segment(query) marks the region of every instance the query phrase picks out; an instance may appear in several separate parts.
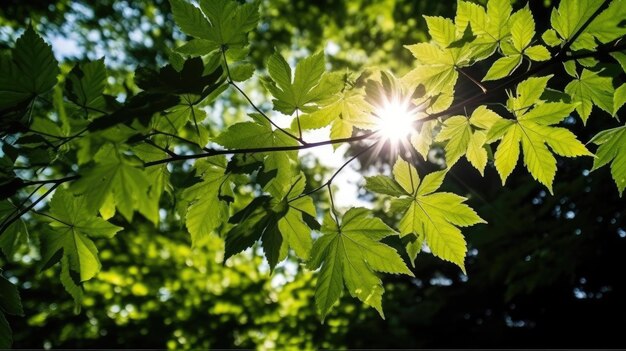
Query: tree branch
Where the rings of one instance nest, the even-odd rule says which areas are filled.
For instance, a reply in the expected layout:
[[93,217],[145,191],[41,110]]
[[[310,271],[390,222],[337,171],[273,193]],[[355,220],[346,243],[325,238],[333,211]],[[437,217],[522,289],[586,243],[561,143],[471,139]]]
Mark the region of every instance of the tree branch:
[[598,8],[577,31],[565,44],[561,49],[555,56],[563,55],[570,49],[573,44],[600,13],[607,8],[611,1],[612,0],[605,0]]
[[249,148],[227,150],[210,149],[205,153],[185,155],[179,155],[177,156],[145,163],[143,167],[148,167],[165,163],[188,160],[193,159],[197,159],[219,155],[246,154],[269,152],[292,151],[313,148],[326,145],[330,145],[344,143],[350,143],[370,138],[378,132],[376,131],[348,138],[327,140],[313,143],[309,143],[302,145]]
[[12,217],[5,219],[0,227],[0,234],[4,233],[11,225],[27,212],[33,208],[41,201],[45,198],[58,187],[62,183],[55,183],[51,188],[47,190],[44,194],[34,201],[28,206],[21,210],[20,210]]
[[[513,77],[494,87],[488,88],[486,93],[477,94],[469,98],[459,102],[453,105],[447,109],[436,113],[431,114],[415,122],[415,125],[428,121],[462,112],[468,107],[474,106],[484,102],[530,77],[554,65],[575,59],[598,56],[613,52],[620,51],[624,49],[621,45],[610,48],[605,51],[597,50],[593,52],[570,56],[564,55],[571,45],[566,44],[549,60],[544,63]],[[573,43],[588,26],[599,14],[604,6],[608,5],[609,1],[605,0],[603,4],[587,21],[572,38],[568,43]]]

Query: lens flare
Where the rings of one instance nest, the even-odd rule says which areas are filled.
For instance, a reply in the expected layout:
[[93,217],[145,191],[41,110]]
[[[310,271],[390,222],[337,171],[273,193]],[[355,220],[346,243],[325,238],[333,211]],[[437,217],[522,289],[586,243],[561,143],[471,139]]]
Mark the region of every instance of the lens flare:
[[383,138],[392,142],[400,142],[405,140],[411,133],[414,128],[413,123],[415,119],[415,115],[410,106],[410,102],[396,99],[393,99],[385,102],[376,112],[376,116],[379,116],[378,125],[378,129],[380,134]]

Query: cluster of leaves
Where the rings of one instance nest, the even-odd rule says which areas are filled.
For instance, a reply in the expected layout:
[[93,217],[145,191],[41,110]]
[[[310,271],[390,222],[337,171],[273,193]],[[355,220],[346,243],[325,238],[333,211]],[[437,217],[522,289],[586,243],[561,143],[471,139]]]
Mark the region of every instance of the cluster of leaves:
[[[509,0],[489,0],[486,7],[460,0],[455,19],[424,16],[432,41],[406,46],[417,60],[414,69],[399,79],[384,71],[343,73],[327,72],[324,54],[320,51],[298,61],[294,69],[278,51],[267,59],[267,75],[260,79],[273,100],[273,109],[291,119],[290,128],[280,127],[268,112],[256,106],[236,83],[253,79],[254,67],[246,61],[249,51],[247,33],[255,29],[259,18],[257,2],[241,4],[231,0],[201,0],[197,7],[183,0],[170,0],[175,21],[190,40],[170,53],[170,63],[159,70],[140,68],[135,72],[136,90],[129,89],[123,103],[107,93],[107,72],[103,60],[79,63],[62,75],[50,47],[29,27],[8,55],[0,56],[0,112],[3,157],[0,248],[9,259],[23,244],[39,247],[42,270],[60,263],[62,283],[79,306],[83,297],[81,283],[94,277],[101,269],[94,238],[111,238],[139,214],[156,226],[165,208],[175,208],[172,214],[184,222],[194,246],[202,245],[213,233],[224,237],[225,260],[259,243],[272,271],[292,251],[313,270],[320,268],[315,299],[323,319],[345,291],[382,313],[383,286],[377,272],[410,275],[418,254],[425,246],[434,255],[457,265],[464,272],[467,247],[460,228],[485,222],[456,194],[438,191],[448,171],[464,156],[482,175],[492,161],[504,184],[520,159],[520,143],[525,166],[533,177],[552,192],[558,157],[594,156],[571,131],[557,124],[570,120],[574,111],[585,124],[594,105],[614,116],[626,101],[626,88],[615,71],[626,68],[626,56],[621,42],[626,34],[624,1],[564,0],[552,11],[551,27],[541,35],[547,47],[536,42],[536,25],[528,6],[514,12]],[[364,152],[374,149],[394,152],[393,177],[378,175],[366,179],[366,189],[391,198],[389,212],[403,214],[399,222],[386,224],[364,208],[353,208],[338,216],[333,200],[332,181],[342,167],[321,186],[313,189],[298,156],[298,149],[362,141],[367,143]],[[626,155],[624,126],[600,132],[591,142],[598,145],[593,170],[609,163],[620,194],[626,187]],[[223,109],[223,94],[229,87],[247,100],[253,110],[248,120],[211,130],[206,111]],[[387,140],[376,132],[386,121],[380,110],[394,100],[409,104],[415,129],[405,138]],[[415,165],[434,148],[444,149],[447,168],[420,177]],[[562,91],[547,87],[552,75],[536,75],[545,69],[560,66],[573,78]],[[39,234],[41,245],[29,240],[23,214],[49,222],[49,229]],[[457,82],[465,77],[481,90],[464,100],[456,97]],[[330,126],[329,141],[306,143],[304,131]],[[169,173],[177,162],[194,184],[184,187]],[[18,314],[16,293],[0,301],[3,312]],[[469,75],[467,67],[489,67],[481,83]],[[313,201],[312,193],[328,188],[328,206]],[[1,335],[8,335],[6,322],[0,324]],[[608,52],[615,61],[603,60]],[[505,104],[499,94],[509,94]],[[528,70],[519,68],[527,60]]]

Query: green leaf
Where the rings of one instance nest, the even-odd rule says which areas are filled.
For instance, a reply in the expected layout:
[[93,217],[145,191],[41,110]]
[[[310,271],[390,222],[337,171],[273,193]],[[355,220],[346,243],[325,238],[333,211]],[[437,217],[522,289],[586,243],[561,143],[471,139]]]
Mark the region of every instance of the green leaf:
[[0,348],[5,349],[10,349],[13,341],[12,336],[12,332],[10,326],[3,313],[0,313]]
[[[287,136],[283,131],[277,130],[272,130],[270,124],[265,121],[262,116],[252,115],[258,117],[264,124],[249,122],[238,123],[231,126],[212,141],[230,149],[262,148],[277,147],[286,147],[299,145],[293,138]],[[282,196],[284,188],[288,187],[293,176],[291,161],[297,158],[297,151],[287,151],[285,152],[255,153],[259,160],[263,160],[266,172],[276,170],[277,174],[263,188],[275,196]]]
[[158,202],[158,199],[151,199],[148,194],[151,184],[143,168],[143,163],[137,157],[131,157],[121,154],[108,143],[95,154],[95,166],[82,172],[82,177],[72,184],[71,189],[74,193],[85,197],[85,205],[88,211],[99,212],[107,219],[113,216],[116,209],[130,222],[136,209],[143,213],[146,206],[139,206],[144,203]]
[[617,115],[618,110],[625,104],[626,104],[626,83],[625,83],[615,90],[614,102],[613,115]]
[[75,306],[75,313],[79,313],[82,304],[83,298],[83,292],[82,288],[72,277],[69,260],[67,256],[61,257],[61,270],[60,279],[61,283],[66,291],[70,294],[74,300]]
[[332,306],[337,302],[342,293],[344,284],[350,294],[368,305],[374,307],[383,317],[382,306],[382,296],[384,289],[380,279],[374,272],[413,275],[397,252],[392,248],[379,241],[385,237],[397,234],[379,219],[371,216],[370,212],[363,208],[351,208],[343,217],[341,225],[329,216],[326,217],[322,229],[323,235],[315,241],[308,266],[311,270],[321,266],[315,295],[317,308],[323,319],[327,315]]
[[556,31],[552,29],[549,29],[542,35],[542,39],[548,46],[553,47],[559,45],[562,41],[558,36]]
[[192,246],[196,246],[201,243],[221,225],[227,221],[229,214],[229,208],[228,203],[234,196],[232,192],[230,177],[226,172],[226,168],[227,162],[225,157],[221,156],[208,159],[198,160],[195,165],[196,171],[196,175],[201,178],[201,181],[184,190],[182,194],[182,198],[189,203],[186,216],[186,226],[191,236],[192,242]]
[[516,89],[516,96],[507,100],[507,107],[516,113],[521,114],[525,112],[537,102],[545,90],[548,82],[552,77],[552,75],[541,77],[532,77],[527,79],[519,84]]
[[[7,258],[12,259],[16,252],[22,247],[28,243],[28,231],[23,219],[19,219],[6,228],[4,232],[0,234],[0,248]],[[0,219],[3,223],[9,216],[13,214],[16,209],[14,205],[7,200],[3,201],[0,201]]]
[[536,45],[526,48],[524,51],[524,55],[525,55],[529,58],[534,61],[546,61],[550,59],[551,55],[547,48],[541,45]]
[[330,76],[327,75],[323,77],[325,70],[324,53],[321,51],[301,60],[296,64],[295,75],[292,82],[292,76],[291,69],[283,57],[277,52],[272,55],[267,63],[269,75],[268,79],[263,80],[263,83],[266,88],[274,97],[274,109],[287,115],[291,115],[297,110],[307,112],[311,112],[315,110],[314,104],[328,98],[339,91],[342,87],[335,81],[329,80]]
[[421,182],[414,167],[399,158],[394,165],[393,172],[395,181],[403,186],[407,192],[393,202],[392,209],[404,212],[399,224],[401,238],[413,234],[418,240],[408,243],[407,250],[412,263],[420,251],[423,241],[427,243],[433,254],[445,260],[455,263],[464,271],[464,261],[467,250],[463,237],[457,226],[469,226],[484,222],[472,209],[463,203],[466,199],[455,194],[435,192],[441,185],[445,176],[445,171],[436,172],[428,174]]
[[5,56],[0,56],[0,101],[0,110],[13,106],[49,91],[56,85],[59,72],[58,64],[53,55],[51,46],[45,43],[41,37],[29,26],[22,36],[18,38],[12,51],[12,58]]
[[415,168],[405,161],[399,158],[394,165],[392,171],[394,180],[402,187],[407,194],[414,194],[417,188],[419,187],[420,179]]
[[123,228],[111,224],[99,217],[92,215],[86,208],[86,197],[76,197],[64,190],[57,190],[50,202],[50,215],[51,221],[50,226],[53,230],[40,235],[43,242],[42,261],[44,265],[49,266],[54,263],[53,259],[58,259],[57,254],[61,251],[64,257],[68,259],[70,269],[78,273],[81,281],[90,280],[100,269],[101,265],[97,255],[98,251],[91,238],[101,237],[110,238]]
[[[273,133],[272,129],[260,124],[252,122],[235,123],[212,140],[212,141],[229,149],[246,148],[257,148],[273,146]],[[275,133],[281,133],[279,130]]]
[[413,55],[417,61],[418,66],[401,78],[410,86],[419,86],[421,83],[429,93],[429,95],[436,95],[441,92],[450,90],[455,85],[458,78],[458,73],[457,68],[463,67],[469,65],[469,55],[461,55],[462,48],[444,49],[433,43],[421,43],[417,44],[405,46]]
[[484,170],[486,166],[488,159],[487,151],[484,146],[486,139],[486,133],[483,131],[477,131],[471,135],[466,152],[466,157],[470,164],[479,171],[481,175],[484,175]]
[[446,158],[446,163],[448,168],[452,167],[466,152],[470,139],[472,133],[469,121],[469,119],[463,116],[453,116],[446,119],[440,132],[435,139],[435,141],[442,142],[447,141],[445,148]]
[[487,81],[500,79],[506,77],[518,67],[522,61],[522,55],[516,55],[514,56],[506,56],[499,59],[492,65],[486,75],[483,79],[483,81]]
[[6,313],[6,314],[22,316],[24,315],[24,313],[19,294],[17,287],[4,277],[0,274],[0,312]]
[[[339,95],[341,96],[335,101],[314,112],[300,117],[301,127],[303,130],[310,129],[318,129],[334,123],[340,120],[356,128],[371,130],[376,127],[376,121],[370,114],[372,107],[365,99],[360,91],[350,90]],[[349,134],[352,135],[352,127]],[[292,124],[292,130],[294,127],[292,122]]]
[[204,64],[203,60],[199,57],[194,57],[184,61],[182,69],[178,70],[171,64],[160,68],[158,72],[152,69],[142,68],[137,69],[135,76],[135,84],[146,92],[183,95],[182,99],[187,106],[196,104],[214,92],[219,90],[225,80],[222,77],[223,71],[221,67],[213,67]]
[[302,196],[305,186],[304,174],[300,173],[297,177],[287,184],[292,185],[278,196],[274,198],[264,196],[256,198],[245,208],[231,217],[229,223],[239,223],[227,233],[226,238],[225,260],[231,256],[252,246],[256,241],[261,240],[263,244],[263,249],[271,270],[275,268],[276,264],[287,257],[287,251],[289,247],[293,248],[297,256],[304,260],[308,259],[312,246],[311,230],[308,224],[315,221],[316,211],[312,199],[308,196]]
[[521,130],[516,125],[510,124],[505,130],[505,132],[494,156],[495,160],[494,162],[496,169],[500,175],[503,185],[505,184],[506,180],[516,166],[520,152],[519,141],[521,137]]
[[487,10],[480,5],[467,1],[459,1],[457,7],[457,12],[455,20],[457,28],[457,32],[462,32],[469,23],[473,32],[479,38],[472,43],[473,46],[484,46],[484,51],[488,53],[484,57],[490,56],[496,48],[498,43],[510,33],[510,19],[512,8],[509,0],[491,0],[487,2]]
[[614,52],[610,54],[620,65],[621,66],[623,71],[626,72],[626,53],[622,52]]
[[558,8],[553,8],[551,16],[551,25],[563,39],[568,40],[572,37],[602,4],[603,0],[562,0],[559,4]]
[[258,1],[241,4],[235,1],[229,0],[200,0],[200,7],[212,25],[209,31],[211,39],[222,45],[226,45],[230,47],[244,47],[247,43],[247,33],[255,29],[259,20]]
[[612,115],[614,110],[613,96],[615,92],[613,86],[612,81],[610,77],[603,77],[596,73],[583,68],[581,77],[570,82],[565,88],[565,92],[572,97],[572,102],[579,103],[576,110],[585,125],[592,111],[593,105],[597,106],[608,113]]
[[455,27],[454,23],[449,19],[441,17],[423,16],[426,21],[428,28],[428,33],[432,36],[433,40],[443,48],[445,48],[455,41],[456,38]]
[[428,152],[433,141],[433,129],[437,121],[429,121],[422,123],[419,130],[412,133],[410,142],[417,152],[426,160],[428,156]]
[[68,98],[79,106],[88,109],[104,110],[105,103],[103,94],[106,82],[107,74],[104,62],[104,57],[102,59],[75,65],[69,74],[66,80],[66,91]]
[[579,78],[579,75],[578,75],[576,62],[572,60],[573,61],[567,61],[563,63],[564,68],[567,73],[572,77],[577,78]]
[[474,126],[486,130],[490,130],[497,120],[501,120],[501,117],[496,113],[489,109],[484,106],[480,106],[476,108],[470,117],[470,123]]
[[24,316],[24,314],[18,290],[16,286],[14,285],[1,275],[0,276],[0,348],[5,349],[9,349],[12,344],[12,332],[7,320],[6,319],[5,314]]
[[404,188],[393,179],[385,176],[377,175],[379,176],[366,177],[366,182],[365,187],[369,190],[381,194],[389,195],[397,197],[405,195],[410,195]]
[[[213,40],[210,34],[211,32],[211,26],[202,13],[200,9],[189,3],[184,0],[170,0],[170,3],[173,16],[176,23],[185,34],[195,37],[209,40]],[[216,41],[215,49],[220,45]]]
[[531,12],[528,5],[514,14],[511,21],[511,36],[513,44],[516,50],[521,53],[529,46],[535,34],[535,23]]
[[294,249],[297,256],[304,260],[308,260],[313,244],[311,234],[311,230],[303,217],[307,215],[313,218],[316,216],[315,206],[311,197],[306,196],[299,198],[289,203],[289,207],[286,214],[278,220],[278,228],[280,233],[289,246]]
[[210,54],[214,52],[221,47],[219,45],[216,41],[201,39],[192,39],[181,46],[175,49],[177,53],[185,55],[194,56],[201,56]]
[[[524,163],[534,179],[545,185],[552,194],[552,183],[556,173],[556,160],[548,148],[549,145],[553,152],[565,157],[588,156],[593,156],[576,138],[573,134],[562,128],[556,128],[551,125],[558,123],[571,114],[576,105],[558,102],[552,103],[543,103],[539,99],[543,89],[538,92],[532,89],[545,88],[546,81],[551,77],[531,78],[517,86],[517,96],[512,96],[507,103],[511,112],[516,116],[517,121],[507,121],[503,120],[496,122],[487,135],[487,140],[491,142],[498,139],[502,139],[495,153],[495,165],[503,184],[516,166],[520,153],[520,143],[524,154]],[[518,106],[525,106],[522,108],[510,109]]]
[[501,119],[497,114],[483,106],[481,106],[474,111],[469,119],[463,116],[455,116],[447,118],[444,122],[440,132],[434,140],[441,142],[447,141],[445,146],[446,160],[447,167],[451,168],[463,155],[482,175],[487,162],[487,152],[484,146],[486,139],[486,133],[497,120]]
[[592,170],[595,170],[611,162],[611,173],[621,196],[626,188],[626,126],[621,127],[615,128],[603,131],[597,134],[590,142],[599,145],[594,162]]
[[236,254],[250,247],[260,239],[267,224],[267,208],[270,198],[267,196],[260,196],[255,198],[243,209],[230,217],[229,222],[237,224],[232,229],[228,231],[225,237],[225,244],[224,261]]
[[626,1],[622,0],[613,0],[608,7],[608,8],[595,18],[589,26],[586,32],[592,35],[602,43],[608,43],[621,37],[626,35],[626,27],[624,24],[624,20],[626,17]]
[[181,52],[193,55],[205,55],[222,47],[229,49],[241,49],[247,45],[247,33],[255,29],[259,20],[258,2],[240,4],[231,0],[200,0],[200,9],[182,0],[170,0],[175,22],[181,29],[185,33],[196,38],[177,50]]
[[495,40],[499,40],[507,36],[510,32],[509,18],[511,17],[512,8],[510,0],[489,0],[487,3],[487,28],[486,32]]
[[570,104],[557,102],[555,103],[546,103],[535,106],[532,110],[518,117],[518,120],[532,121],[538,124],[545,125],[557,124],[567,117],[570,116],[576,106],[575,104]]

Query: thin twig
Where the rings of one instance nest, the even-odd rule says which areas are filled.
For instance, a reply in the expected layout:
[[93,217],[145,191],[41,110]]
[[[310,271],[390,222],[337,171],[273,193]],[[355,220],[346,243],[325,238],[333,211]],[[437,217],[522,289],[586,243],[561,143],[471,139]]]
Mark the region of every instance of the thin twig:
[[41,201],[45,198],[62,183],[56,183],[42,195],[28,206],[21,210],[17,212],[15,216],[5,219],[2,224],[0,228],[0,234],[4,233],[8,228],[24,214],[29,211],[33,208]]
[[149,139],[144,139],[144,142],[166,153],[172,157],[176,157],[179,155],[165,147],[162,147],[157,144],[151,140]]
[[211,149],[202,146],[196,142],[193,141],[179,136],[175,134],[165,132],[154,129],[153,130],[154,132],[146,136],[147,137],[160,134],[161,135],[172,137],[179,140],[190,144],[195,145],[206,151],[210,151]]
[[86,128],[73,135],[68,137],[60,143],[53,148],[56,150],[58,150],[61,146],[78,137],[79,137],[89,129]]
[[349,164],[357,158],[373,148],[373,147],[377,145],[380,140],[378,140],[372,144],[359,152],[345,162],[342,166],[338,168],[330,178],[324,183],[318,187],[312,190],[305,193],[299,195],[287,201],[291,202],[303,197],[310,195],[322,189],[327,186],[331,185],[336,176]]
[[31,186],[29,185],[46,184],[60,184],[77,179],[81,176],[77,175],[72,175],[74,176],[68,176],[63,178],[46,180],[38,180],[26,182],[22,183],[22,187]]
[[225,48],[222,48],[222,54],[228,77],[228,83],[236,89],[248,102],[252,107],[272,125],[286,135],[292,138],[297,141],[301,144],[306,144],[302,139],[292,134],[280,127],[276,124],[259,108],[255,105],[249,97],[232,79],[225,52]]

